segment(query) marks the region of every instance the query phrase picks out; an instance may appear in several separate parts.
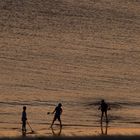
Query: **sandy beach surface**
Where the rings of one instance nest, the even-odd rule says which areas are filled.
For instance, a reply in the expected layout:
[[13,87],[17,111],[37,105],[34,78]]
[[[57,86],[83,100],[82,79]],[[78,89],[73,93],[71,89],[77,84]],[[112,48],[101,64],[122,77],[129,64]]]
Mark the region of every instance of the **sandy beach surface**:
[[[133,136],[139,136],[140,134],[140,129],[138,128],[118,128],[114,127],[114,128],[107,127],[105,126],[100,128],[98,127],[64,127],[61,129],[60,130],[59,126],[54,126],[54,128],[53,129],[49,128],[43,129],[38,131],[34,129],[33,131],[28,130],[26,136],[29,137],[51,137],[55,136],[68,137],[83,137],[100,136]],[[0,133],[0,137],[2,138],[7,137],[11,138],[12,137],[21,137],[22,135],[21,131],[16,129],[12,131],[10,130],[1,130]]]
[[[60,135],[60,130],[58,126],[54,126],[54,132],[49,127],[54,115],[47,115],[47,112],[52,112],[58,103],[62,102],[63,106],[62,122],[65,124],[61,132],[61,136],[68,137],[70,136],[95,137],[102,135],[114,136],[119,135],[133,137],[140,134],[140,15],[140,0],[0,0],[0,137],[21,137],[21,116],[23,105],[27,106],[27,117],[35,133],[31,133],[29,126],[27,129],[27,137],[51,137]],[[98,110],[100,102],[103,98],[109,104],[111,109],[108,112],[109,126],[104,126],[101,130],[100,123],[101,110]]]

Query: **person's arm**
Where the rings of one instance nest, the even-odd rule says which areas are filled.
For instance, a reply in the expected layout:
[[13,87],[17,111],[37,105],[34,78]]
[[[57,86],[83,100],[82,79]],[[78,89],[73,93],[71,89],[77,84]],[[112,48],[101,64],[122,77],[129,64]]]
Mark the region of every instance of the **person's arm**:
[[53,115],[55,113],[56,109],[56,107],[52,113]]

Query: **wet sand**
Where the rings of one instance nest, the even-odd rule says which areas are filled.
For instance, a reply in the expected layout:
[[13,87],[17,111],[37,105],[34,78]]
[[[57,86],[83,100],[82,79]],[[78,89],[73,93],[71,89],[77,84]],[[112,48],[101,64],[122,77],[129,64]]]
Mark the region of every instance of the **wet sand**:
[[[34,138],[43,137],[55,137],[53,136],[59,137],[57,136],[66,137],[90,137],[107,136],[113,137],[116,136],[126,136],[130,137],[135,136],[139,136],[140,134],[140,129],[138,128],[118,128],[114,127],[110,128],[111,127],[101,127],[103,128],[96,127],[92,128],[94,127],[88,128],[90,127],[65,127],[61,129],[57,126],[56,125],[53,129],[49,128],[43,129],[38,131],[34,129],[34,130],[32,133],[29,129],[27,132],[26,137],[36,137]],[[0,133],[0,137],[3,138],[11,138],[22,137],[22,135],[20,129],[18,130],[1,130]]]
[[[68,140],[75,140],[73,139],[80,140],[92,140],[90,139],[99,140],[119,140],[117,139],[122,140],[138,140],[140,139],[140,135],[133,135],[131,132],[131,135],[125,135],[127,134],[119,135],[100,135],[84,136],[63,136],[65,135],[59,136],[36,136],[32,135],[26,136],[6,136],[2,137],[1,135],[0,140],[23,140],[21,139],[27,140],[25,139],[30,140],[46,140],[46,139],[50,140],[54,139],[63,140],[67,139]],[[124,132],[126,132],[125,130]]]

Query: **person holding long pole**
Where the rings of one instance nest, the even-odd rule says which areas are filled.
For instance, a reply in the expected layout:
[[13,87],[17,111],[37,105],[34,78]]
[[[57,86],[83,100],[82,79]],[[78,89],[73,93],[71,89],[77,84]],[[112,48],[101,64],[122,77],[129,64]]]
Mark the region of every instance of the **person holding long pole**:
[[26,125],[27,117],[26,110],[26,106],[23,106],[22,119],[21,117],[22,125],[22,133],[26,133]]

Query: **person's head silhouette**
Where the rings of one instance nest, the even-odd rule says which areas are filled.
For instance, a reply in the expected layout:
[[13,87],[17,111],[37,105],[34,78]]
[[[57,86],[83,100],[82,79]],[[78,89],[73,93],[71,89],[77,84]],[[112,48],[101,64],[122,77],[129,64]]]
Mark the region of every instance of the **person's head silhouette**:
[[106,101],[103,99],[102,98],[101,103],[104,103]]
[[26,106],[23,106],[23,110],[25,111],[26,110]]
[[60,107],[63,105],[60,103],[57,105]]

